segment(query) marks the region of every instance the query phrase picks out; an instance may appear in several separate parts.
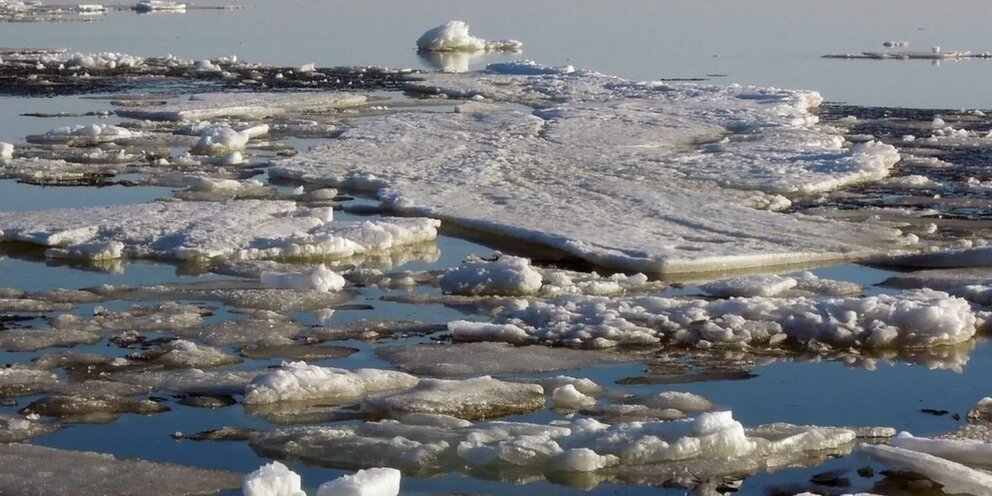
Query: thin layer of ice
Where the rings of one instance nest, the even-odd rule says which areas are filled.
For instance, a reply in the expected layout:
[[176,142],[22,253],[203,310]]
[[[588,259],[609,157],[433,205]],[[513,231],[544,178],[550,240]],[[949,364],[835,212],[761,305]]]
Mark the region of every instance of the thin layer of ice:
[[241,475],[224,471],[210,470],[137,460],[119,460],[110,455],[90,452],[70,451],[23,444],[0,444],[0,466],[5,467],[0,473],[0,494],[12,496],[35,496],[41,494],[49,496],[77,496],[83,487],[88,494],[99,494],[105,496],[128,496],[136,494],[167,496],[191,496],[214,493],[238,488],[241,483]]
[[143,120],[186,121],[200,121],[224,118],[256,119],[303,111],[325,111],[356,106],[366,103],[367,98],[363,95],[327,92],[307,93],[231,93],[209,93],[194,95],[184,102],[144,108],[121,108],[114,112],[121,117]]
[[542,408],[545,404],[544,388],[537,384],[532,384],[503,381],[487,376],[461,380],[423,379],[412,389],[387,395],[368,398],[363,402],[363,410],[377,415],[395,417],[413,413],[446,415],[469,420],[491,418],[530,412]]

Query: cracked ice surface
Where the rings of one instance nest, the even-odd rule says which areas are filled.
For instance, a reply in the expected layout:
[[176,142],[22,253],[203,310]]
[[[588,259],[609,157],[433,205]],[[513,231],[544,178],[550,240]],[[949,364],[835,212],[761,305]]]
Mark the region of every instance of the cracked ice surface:
[[46,253],[50,257],[96,259],[138,257],[190,260],[217,258],[258,259],[316,257],[344,258],[359,253],[385,251],[395,246],[435,240],[439,221],[419,218],[399,218],[360,222],[333,222],[328,209],[297,208],[295,202],[244,200],[223,202],[154,202],[149,204],[0,213],[0,241],[20,241],[51,247]]
[[679,273],[863,257],[907,244],[897,230],[760,210],[789,204],[785,196],[828,191],[848,184],[883,179],[899,158],[893,146],[867,142],[847,148],[837,133],[817,125],[812,110],[822,101],[818,93],[749,87],[678,86],[632,82],[593,73],[562,70],[533,65],[513,64],[470,75],[430,75],[412,88],[458,96],[480,96],[541,107],[532,114],[477,105],[459,106],[454,113],[409,113],[373,117],[351,124],[340,136],[295,157],[277,161],[270,171],[273,176],[376,192],[385,204],[401,211],[445,219],[485,231],[544,244],[598,264],[635,271]]

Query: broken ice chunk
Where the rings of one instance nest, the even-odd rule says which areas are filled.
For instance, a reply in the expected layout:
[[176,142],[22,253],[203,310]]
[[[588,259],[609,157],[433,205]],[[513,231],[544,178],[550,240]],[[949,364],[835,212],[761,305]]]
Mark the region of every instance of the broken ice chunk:
[[417,41],[418,50],[426,52],[474,52],[479,51],[502,52],[520,52],[523,43],[515,40],[495,41],[489,41],[469,35],[469,25],[462,21],[452,20],[425,32]]
[[447,415],[465,419],[490,418],[528,412],[542,408],[545,403],[544,391],[541,385],[501,381],[488,376],[462,380],[422,379],[412,390],[366,399],[363,404],[363,410],[376,414],[386,416],[395,416],[413,413],[425,413]]
[[53,432],[58,429],[57,425],[39,421],[38,422],[37,417],[27,416],[17,416],[7,415],[0,413],[0,443],[11,443],[22,442],[35,437]]
[[411,388],[417,385],[419,379],[403,372],[375,369],[366,369],[348,370],[315,366],[302,362],[284,362],[280,368],[260,374],[245,388],[245,404],[250,405],[259,405],[286,402],[339,402],[356,400],[371,394]]
[[264,271],[261,275],[262,284],[278,287],[300,290],[313,290],[323,292],[339,291],[344,288],[346,283],[345,279],[335,272],[327,268],[325,264],[321,264],[308,273]]
[[761,276],[755,276],[745,276],[713,282],[703,285],[702,289],[712,296],[723,298],[736,296],[749,297],[760,296],[771,297],[793,288],[799,283],[794,278],[775,275]]
[[244,496],[307,496],[302,489],[302,480],[300,476],[278,461],[264,465],[244,477],[242,491]]
[[13,367],[11,368],[0,368],[0,398],[15,396],[25,396],[32,395],[52,390],[59,384],[58,377],[51,372],[43,370],[37,370]]
[[552,402],[555,408],[564,409],[578,409],[596,404],[596,399],[581,392],[573,384],[567,384],[553,389],[552,398]]
[[346,475],[325,483],[319,487],[316,496],[397,496],[400,490],[401,471],[391,468],[369,468],[371,469],[360,470],[351,475]]
[[199,140],[192,148],[192,153],[203,155],[222,155],[244,150],[249,140],[268,134],[269,126],[263,124],[242,130],[236,130],[226,125],[211,126],[201,131]]
[[0,161],[5,161],[12,160],[14,152],[14,145],[4,142],[0,142]]
[[465,262],[445,272],[440,281],[442,290],[448,293],[464,295],[505,295],[509,296],[533,294],[541,289],[542,277],[540,273],[530,266],[530,260],[525,258],[508,256],[501,256],[495,261],[488,261],[476,259]]

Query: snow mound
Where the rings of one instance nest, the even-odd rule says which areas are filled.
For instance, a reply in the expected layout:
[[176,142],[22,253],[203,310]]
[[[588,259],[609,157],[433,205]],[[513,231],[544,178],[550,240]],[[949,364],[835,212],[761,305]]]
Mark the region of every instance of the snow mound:
[[344,278],[335,272],[327,268],[325,264],[321,264],[309,272],[302,273],[294,272],[284,272],[264,271],[260,276],[262,284],[283,288],[302,290],[311,290],[323,292],[339,291],[344,288],[346,282]]
[[519,52],[522,48],[522,43],[515,40],[489,41],[469,35],[469,25],[463,21],[453,20],[425,32],[417,41],[418,50],[425,52],[476,52],[480,51],[499,52]]
[[440,281],[442,290],[449,294],[472,295],[507,295],[512,296],[533,294],[540,290],[542,285],[542,277],[540,273],[530,266],[530,260],[520,257],[502,256],[497,260],[492,262],[481,260],[470,260],[446,271]]
[[397,496],[400,490],[401,471],[391,468],[372,468],[358,471],[354,474],[343,476],[323,484],[318,488],[317,496]]

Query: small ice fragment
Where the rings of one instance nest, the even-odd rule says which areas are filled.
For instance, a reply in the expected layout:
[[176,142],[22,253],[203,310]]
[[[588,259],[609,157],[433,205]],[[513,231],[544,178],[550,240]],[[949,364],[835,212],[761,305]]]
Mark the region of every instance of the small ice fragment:
[[303,73],[311,73],[316,71],[316,64],[314,63],[309,63],[301,66],[298,70],[298,72]]
[[352,475],[346,475],[325,483],[320,486],[317,492],[317,496],[397,496],[400,489],[401,471],[391,468],[369,468],[371,469],[360,470]]
[[283,288],[301,290],[313,290],[322,292],[339,291],[344,288],[346,282],[344,278],[335,272],[327,268],[325,264],[321,264],[308,273],[286,272],[274,272],[266,271],[261,274],[261,280],[263,284]]
[[14,145],[4,142],[0,142],[0,160],[11,160],[13,157],[14,149]]
[[243,486],[243,496],[307,496],[302,489],[302,481],[300,476],[278,461],[268,464],[264,465],[257,470],[245,476]]
[[573,385],[567,384],[554,389],[552,396],[552,402],[554,407],[564,409],[578,409],[583,407],[590,406],[596,403],[596,399],[581,392]]

